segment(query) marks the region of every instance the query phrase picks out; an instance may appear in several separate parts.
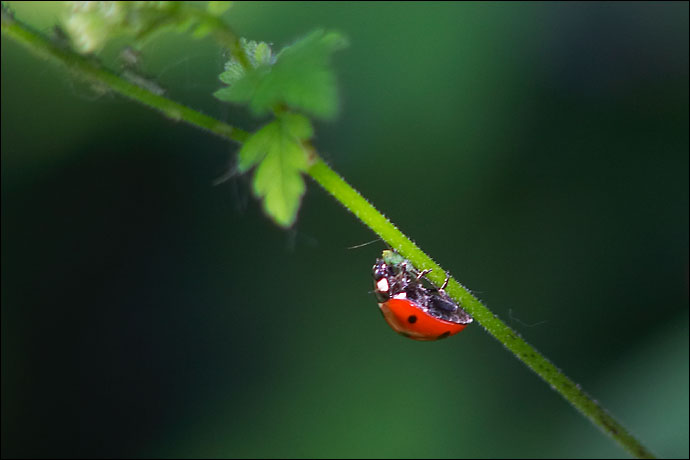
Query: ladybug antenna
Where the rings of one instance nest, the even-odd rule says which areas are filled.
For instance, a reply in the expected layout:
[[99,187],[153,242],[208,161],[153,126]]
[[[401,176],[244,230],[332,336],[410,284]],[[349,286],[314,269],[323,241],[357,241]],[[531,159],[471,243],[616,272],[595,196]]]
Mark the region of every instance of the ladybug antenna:
[[377,239],[364,243],[357,245],[356,245],[346,248],[351,250],[353,249],[357,249],[363,247],[381,240],[381,238],[377,238]]

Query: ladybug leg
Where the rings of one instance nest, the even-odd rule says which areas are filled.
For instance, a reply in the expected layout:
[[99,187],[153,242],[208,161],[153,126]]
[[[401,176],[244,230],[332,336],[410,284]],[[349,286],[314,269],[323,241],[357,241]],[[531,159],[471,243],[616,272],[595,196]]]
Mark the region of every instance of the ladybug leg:
[[424,278],[424,276],[432,271],[432,269],[427,269],[422,271],[417,275],[416,280],[416,281],[420,281],[423,276]]
[[[410,282],[409,274],[407,270],[407,266],[405,263],[401,263],[392,274],[391,280],[393,284],[390,290],[397,292],[403,291],[407,291],[408,286]],[[397,273],[394,272],[397,271]]]
[[448,273],[446,273],[446,277],[443,284],[440,289],[442,292],[447,286],[449,281],[449,277],[450,277]]
[[395,275],[400,281],[404,280],[407,275],[407,265],[404,263],[400,265],[400,271]]

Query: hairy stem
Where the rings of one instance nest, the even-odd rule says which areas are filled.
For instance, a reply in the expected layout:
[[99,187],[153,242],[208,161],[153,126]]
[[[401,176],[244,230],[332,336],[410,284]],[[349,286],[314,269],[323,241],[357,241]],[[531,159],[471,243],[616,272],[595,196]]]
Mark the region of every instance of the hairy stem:
[[[640,458],[653,458],[652,453],[648,450],[602,407],[547,359],[496,316],[463,286],[451,277],[445,290],[454,300],[459,301],[467,312],[493,336],[584,415],[611,436],[633,455]],[[308,174],[337,200],[392,247],[413,263],[418,270],[433,269],[427,277],[439,287],[444,280],[446,272],[344,180],[319,158],[308,170]]]
[[[602,407],[567,377],[555,366],[497,317],[457,281],[451,278],[446,290],[451,297],[462,304],[464,309],[493,336],[589,419],[618,442],[633,455],[640,458],[653,458],[652,453],[648,450]],[[100,64],[59,46],[3,13],[2,33],[42,57],[48,58],[62,64],[79,76],[106,86],[126,97],[144,104],[175,120],[183,121],[233,141],[241,143],[250,135],[245,131],[233,127],[136,85],[104,68]],[[316,155],[314,159],[307,172],[315,181],[386,242],[414,264],[417,269],[434,269],[428,277],[439,286],[447,273],[323,161]],[[227,41],[236,40],[231,33]]]

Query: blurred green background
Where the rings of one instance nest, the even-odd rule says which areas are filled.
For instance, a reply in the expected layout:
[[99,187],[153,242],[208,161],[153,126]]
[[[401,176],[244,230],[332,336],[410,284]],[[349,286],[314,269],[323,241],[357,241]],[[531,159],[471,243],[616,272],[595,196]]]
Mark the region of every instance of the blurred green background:
[[[348,249],[375,236],[311,181],[296,227],[286,233],[272,224],[251,196],[247,177],[211,185],[227,168],[238,147],[114,95],[98,93],[53,64],[44,62],[2,37],[2,457],[618,457],[625,453],[477,325],[446,341],[419,344],[393,333],[381,318],[371,292],[370,268],[384,244]],[[396,3],[238,3],[224,16],[241,35],[282,46],[318,27],[335,28],[350,37],[351,47],[335,56],[343,107],[337,121],[318,124],[315,144],[332,166],[499,315],[612,412],[655,453],[668,457],[688,457],[688,3]],[[213,41],[164,33],[144,48],[142,67],[175,99],[248,130],[260,125],[242,109],[224,105],[210,97],[225,59]],[[48,34],[61,12],[55,5],[11,3],[18,17]],[[121,43],[101,53],[111,64]]]

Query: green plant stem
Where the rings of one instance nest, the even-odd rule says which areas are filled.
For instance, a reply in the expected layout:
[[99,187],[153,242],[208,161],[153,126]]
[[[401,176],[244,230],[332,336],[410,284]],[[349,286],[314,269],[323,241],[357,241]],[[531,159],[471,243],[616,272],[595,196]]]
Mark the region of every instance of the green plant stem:
[[[584,415],[611,436],[633,455],[640,458],[653,458],[652,454],[602,407],[547,359],[496,316],[463,286],[451,277],[445,290],[454,300],[459,301],[468,313],[491,334]],[[413,263],[419,270],[432,269],[428,277],[439,286],[444,280],[446,272],[345,181],[322,160],[318,158],[308,170],[309,175],[344,206],[392,247]]]
[[[451,297],[460,302],[465,310],[492,335],[589,419],[618,442],[633,455],[640,458],[653,458],[652,453],[648,450],[603,408],[558,369],[490,311],[463,286],[451,277],[446,290]],[[46,57],[63,64],[78,75],[107,86],[126,97],[151,107],[169,117],[196,126],[233,141],[241,143],[247,138],[248,132],[231,126],[133,84],[104,68],[95,62],[60,47],[16,21],[3,18],[2,33],[23,45],[39,56]],[[439,286],[445,276],[445,271],[437,264],[324,162],[320,157],[314,154],[314,159],[307,172],[315,181],[386,242],[414,264],[419,269],[433,269],[429,278]]]

